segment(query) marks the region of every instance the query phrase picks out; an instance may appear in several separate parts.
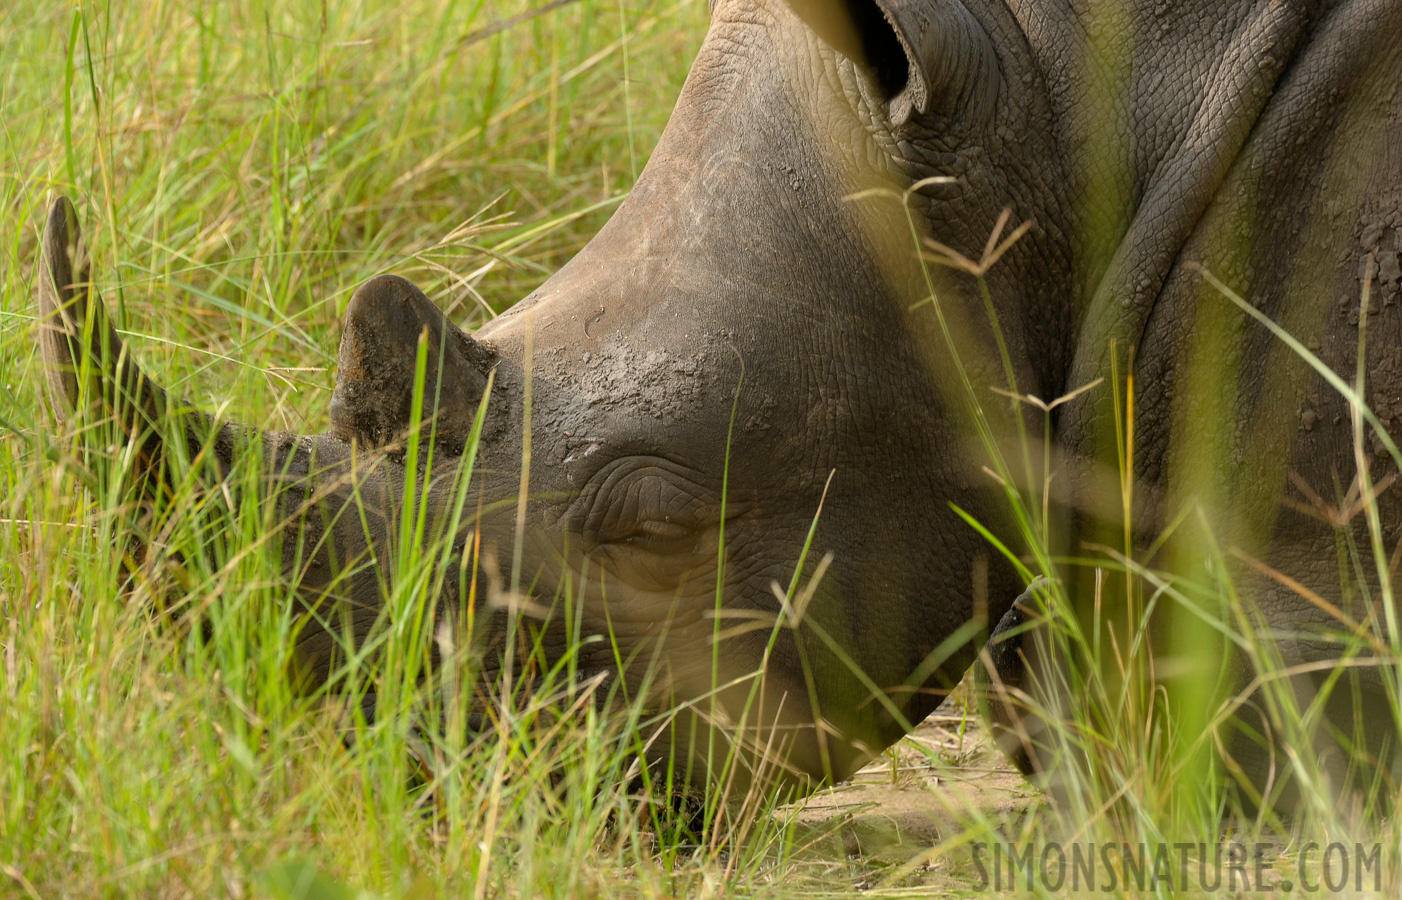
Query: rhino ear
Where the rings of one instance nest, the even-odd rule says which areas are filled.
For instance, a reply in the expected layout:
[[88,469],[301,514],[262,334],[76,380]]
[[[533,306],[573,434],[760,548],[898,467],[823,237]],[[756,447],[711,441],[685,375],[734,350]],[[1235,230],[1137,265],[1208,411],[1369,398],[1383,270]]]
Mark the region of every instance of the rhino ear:
[[340,437],[370,447],[382,447],[402,439],[411,426],[418,342],[422,337],[427,343],[422,415],[426,438],[431,430],[440,453],[461,454],[483,394],[494,355],[451,322],[415,285],[398,276],[380,275],[360,287],[352,297],[345,315],[335,389],[329,411],[334,432]]
[[950,117],[967,116],[980,121],[991,112],[999,84],[996,51],[981,25],[958,0],[790,0],[795,11],[828,45],[868,69],[879,97],[886,104],[893,127],[900,127],[917,114],[940,113]]

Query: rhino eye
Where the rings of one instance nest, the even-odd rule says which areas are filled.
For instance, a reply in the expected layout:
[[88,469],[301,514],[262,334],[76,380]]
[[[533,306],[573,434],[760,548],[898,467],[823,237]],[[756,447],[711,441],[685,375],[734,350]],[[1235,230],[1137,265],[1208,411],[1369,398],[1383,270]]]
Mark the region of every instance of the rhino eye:
[[611,546],[667,555],[696,553],[702,535],[718,522],[718,505],[706,502],[707,492],[694,483],[686,471],[663,460],[633,458],[612,464],[596,481],[597,488],[591,492],[583,523],[585,541],[596,546]]
[[693,529],[684,525],[664,520],[647,520],[639,523],[631,534],[620,542],[630,546],[659,553],[684,553],[694,550],[697,542],[697,534]]

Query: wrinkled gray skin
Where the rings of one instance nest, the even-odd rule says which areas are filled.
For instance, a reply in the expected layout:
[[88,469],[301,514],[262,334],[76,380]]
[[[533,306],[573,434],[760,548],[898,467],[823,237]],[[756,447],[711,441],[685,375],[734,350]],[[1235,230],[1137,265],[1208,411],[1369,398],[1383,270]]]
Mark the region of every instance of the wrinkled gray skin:
[[[504,509],[483,519],[484,542],[510,568],[522,479],[524,398],[531,393],[522,579],[547,606],[568,574],[589,634],[613,630],[633,684],[650,669],[654,703],[699,701],[656,746],[704,746],[707,720],[731,736],[743,716],[749,768],[768,747],[769,776],[799,788],[844,777],[933,709],[974,658],[975,642],[941,645],[969,620],[998,622],[1025,585],[950,507],[955,504],[1011,540],[1005,499],[987,474],[956,362],[965,368],[995,441],[1014,435],[1008,404],[991,390],[1009,386],[975,280],[947,269],[922,270],[911,228],[976,260],[1004,206],[1033,227],[986,276],[1018,391],[1050,399],[1110,374],[1111,344],[1136,359],[1136,530],[1149,540],[1187,498],[1207,494],[1220,534],[1340,603],[1332,529],[1280,505],[1291,469],[1327,498],[1355,472],[1345,407],[1259,326],[1202,286],[1197,261],[1308,341],[1339,371],[1353,371],[1361,259],[1374,250],[1380,314],[1368,323],[1369,390],[1384,418],[1402,414],[1398,249],[1402,249],[1402,3],[1390,0],[1332,2],[977,0],[715,0],[711,27],[659,146],[628,199],[594,240],[539,290],[468,338],[406,281],[383,276],[360,288],[349,308],[327,435],[252,434],[184,413],[190,450],[211,446],[222,467],[253,440],[292,497],[315,509],[285,540],[324,548],[289,573],[310,606],[350,560],[387,553],[419,333],[429,328],[430,372],[441,370],[438,458],[450,473],[492,372],[476,491]],[[51,215],[39,282],[51,386],[64,410],[112,402],[114,384],[139,397],[121,416],[134,430],[178,412],[133,366],[79,336],[88,307],[72,208],[60,201]],[[1058,536],[1068,551],[1099,534],[1098,474],[1113,455],[1111,393],[1103,386],[1056,410]],[[781,628],[756,704],[745,679],[702,701],[713,683],[745,678],[764,664],[768,627],[715,642],[719,536],[724,512],[723,628],[779,612],[772,585],[787,587],[831,475],[805,576],[826,553],[833,559],[797,632]],[[1271,583],[1248,584],[1274,622],[1322,626],[1321,611]],[[373,565],[331,589],[366,629],[382,603]],[[314,670],[329,664],[335,641],[311,627],[299,647]],[[617,670],[607,642],[585,649],[585,673]],[[365,499],[370,531],[343,515],[350,481]],[[107,360],[89,385],[72,374],[83,353]],[[703,751],[680,751],[694,782],[708,777]],[[1392,491],[1381,502],[1390,537],[1402,520]],[[1021,655],[999,652],[1002,676],[1021,679]],[[1317,660],[1339,651],[1303,640],[1291,650]],[[1201,360],[1228,364],[1216,381],[1198,375]],[[451,503],[446,477],[429,502],[441,511]],[[927,302],[934,286],[950,337]],[[447,611],[462,605],[455,586],[440,600]],[[932,176],[909,197],[909,223],[898,195]]]

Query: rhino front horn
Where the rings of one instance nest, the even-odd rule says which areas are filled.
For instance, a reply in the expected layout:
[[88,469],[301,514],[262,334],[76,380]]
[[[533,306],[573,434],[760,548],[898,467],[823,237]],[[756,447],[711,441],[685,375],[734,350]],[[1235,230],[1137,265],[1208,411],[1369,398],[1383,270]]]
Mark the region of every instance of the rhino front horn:
[[331,426],[340,438],[370,447],[382,447],[403,439],[411,426],[418,342],[425,340],[427,356],[421,414],[426,437],[431,431],[440,453],[459,454],[465,446],[495,355],[452,323],[414,284],[397,276],[383,275],[373,278],[354,292],[346,312],[335,388],[330,407]]
[[177,436],[190,460],[209,448],[206,461],[216,469],[212,474],[223,478],[235,457],[257,433],[252,429],[230,423],[222,423],[171,398],[142,371],[122,341],[92,283],[91,266],[72,202],[61,196],[51,206],[41,242],[41,255],[37,274],[39,341],[51,398],[58,419],[77,423],[90,462],[98,461],[116,441],[134,442],[139,450],[138,469],[144,476],[142,490],[150,496],[164,480],[165,437]]
[[51,206],[42,239],[38,273],[39,339],[54,410],[60,420],[96,413],[101,417],[111,416],[126,429],[144,432],[147,442],[155,438],[155,427],[166,407],[165,393],[145,377],[124,347],[92,284],[91,269],[74,206],[66,197],[58,197]]

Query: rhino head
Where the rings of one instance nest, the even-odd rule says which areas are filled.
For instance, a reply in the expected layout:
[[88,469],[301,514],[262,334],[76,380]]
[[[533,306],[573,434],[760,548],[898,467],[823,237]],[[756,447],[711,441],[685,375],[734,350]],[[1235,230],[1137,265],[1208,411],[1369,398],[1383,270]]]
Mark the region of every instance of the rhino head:
[[[531,589],[534,609],[550,606],[568,580],[582,635],[607,635],[582,651],[581,667],[645,686],[659,706],[686,704],[659,747],[680,748],[693,782],[717,774],[704,749],[718,734],[742,751],[741,786],[766,766],[776,780],[801,788],[844,778],[934,709],[971,661],[980,622],[999,619],[1022,585],[952,506],[996,527],[1002,498],[970,449],[976,424],[960,379],[1005,385],[994,336],[972,277],[934,275],[919,259],[920,236],[977,256],[1006,202],[1023,218],[1035,215],[1033,172],[998,160],[999,134],[1022,127],[1037,103],[1001,104],[1007,81],[985,27],[954,0],[717,0],[708,34],[663,137],[629,197],[598,235],[541,288],[472,335],[462,332],[413,284],[388,274],[368,281],[349,302],[327,432],[306,437],[224,424],[174,401],[139,370],[94,299],[71,204],[55,202],[44,238],[40,288],[43,351],[57,408],[119,422],[155,471],[178,456],[219,477],[243,453],[257,453],[286,510],[284,569],[309,608],[344,601],[355,630],[369,628],[383,603],[384,566],[406,477],[424,477],[430,519],[449,520],[463,486],[454,480],[463,450],[475,448],[471,509],[448,544],[454,554],[500,552],[497,568]],[[1005,336],[1022,390],[1051,389],[1057,354],[1025,352],[1060,329],[1055,303],[1024,303],[1002,310]],[[1027,277],[1033,251],[1017,246],[991,278],[996,296],[1015,299],[1050,288]],[[335,628],[306,627],[299,650],[312,670],[325,671],[336,650]],[[467,578],[444,587],[441,608],[462,608]],[[1038,226],[1042,259],[1065,251]],[[938,289],[944,325],[926,301]],[[417,422],[421,449],[407,452]]]

